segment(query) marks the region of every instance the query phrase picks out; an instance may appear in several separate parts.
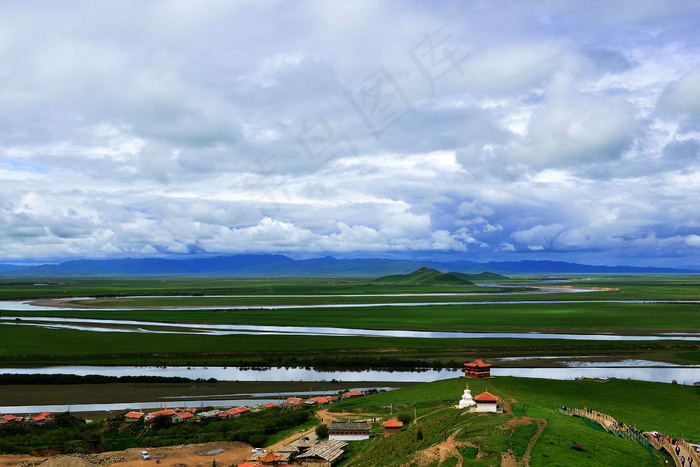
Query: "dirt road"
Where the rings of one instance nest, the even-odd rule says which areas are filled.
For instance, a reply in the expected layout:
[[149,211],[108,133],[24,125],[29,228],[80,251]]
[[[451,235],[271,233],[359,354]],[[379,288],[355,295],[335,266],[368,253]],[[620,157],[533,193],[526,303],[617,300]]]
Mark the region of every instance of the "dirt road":
[[[251,446],[245,443],[214,442],[203,444],[167,447],[148,449],[133,448],[128,450],[104,453],[98,454],[102,458],[116,456],[123,457],[125,461],[116,463],[114,467],[166,467],[210,467],[215,459],[217,465],[228,466],[234,464],[242,464],[251,454]],[[34,463],[45,460],[45,457],[39,457],[15,455],[1,455],[0,460],[0,467],[15,466],[26,461],[30,467]],[[140,454],[141,450],[147,450],[151,456],[151,460],[142,460]],[[160,463],[156,464],[159,459]]]

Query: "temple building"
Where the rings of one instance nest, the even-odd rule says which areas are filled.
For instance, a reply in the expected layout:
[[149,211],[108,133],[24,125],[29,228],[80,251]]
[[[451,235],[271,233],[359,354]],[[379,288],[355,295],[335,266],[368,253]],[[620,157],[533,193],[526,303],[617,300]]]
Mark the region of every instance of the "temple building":
[[474,397],[474,400],[477,404],[475,412],[491,412],[502,413],[504,410],[496,405],[501,398],[488,392],[485,392]]
[[363,421],[357,422],[341,422],[331,421],[329,425],[328,425],[329,439],[333,440],[350,441],[369,439],[370,435],[371,424]]
[[490,377],[490,364],[485,364],[481,359],[477,359],[470,363],[464,363],[465,371],[465,376],[468,377],[481,378]]
[[404,423],[395,419],[392,419],[382,423],[385,431],[384,433],[384,437],[388,437],[401,432],[402,427]]

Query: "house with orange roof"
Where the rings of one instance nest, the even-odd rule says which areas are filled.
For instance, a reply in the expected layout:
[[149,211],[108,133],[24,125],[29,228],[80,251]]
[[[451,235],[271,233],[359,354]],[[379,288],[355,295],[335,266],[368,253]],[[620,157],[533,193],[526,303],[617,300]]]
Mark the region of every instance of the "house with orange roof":
[[192,421],[192,420],[194,416],[191,412],[187,411],[182,411],[184,412],[177,413],[172,416],[172,421],[175,423],[179,423]]
[[351,392],[347,392],[341,397],[344,399],[355,397],[365,396],[364,395],[364,393],[357,391],[349,391]]
[[240,416],[241,413],[247,412],[250,410],[246,407],[240,406],[242,407],[233,408],[226,411],[230,416],[236,417]]
[[491,365],[485,363],[480,359],[476,359],[470,363],[464,363],[465,377],[481,378],[490,377],[490,369]]
[[144,417],[145,419],[145,414],[141,412],[128,412],[124,417],[125,422],[132,423],[143,421]]
[[395,419],[391,419],[381,424],[385,428],[384,437],[388,437],[401,432],[402,427],[404,423]]
[[167,409],[169,410],[165,410],[149,413],[149,414],[145,416],[144,422],[147,423],[151,422],[153,419],[159,416],[166,416],[171,417],[175,415],[175,411],[171,409]]
[[478,395],[473,398],[476,403],[476,408],[473,410],[476,412],[491,412],[502,413],[504,409],[498,407],[497,403],[501,400],[499,397],[488,392],[483,393]]
[[50,416],[50,412],[44,412],[24,419],[27,422],[31,424],[42,425],[52,424],[54,420]]

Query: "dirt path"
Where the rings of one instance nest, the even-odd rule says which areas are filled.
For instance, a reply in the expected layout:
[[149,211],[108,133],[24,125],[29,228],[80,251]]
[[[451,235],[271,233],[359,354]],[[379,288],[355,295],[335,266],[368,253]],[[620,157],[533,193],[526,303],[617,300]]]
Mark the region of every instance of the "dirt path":
[[[210,467],[215,459],[217,464],[226,466],[244,463],[251,454],[251,446],[245,443],[213,442],[215,443],[165,447],[148,449],[134,448],[123,451],[107,452],[99,454],[100,458],[106,458],[112,456],[117,456],[125,459],[125,461],[112,464],[116,467],[156,467],[156,461],[160,459],[159,467]],[[36,457],[24,455],[1,455],[0,460],[0,467],[15,466],[23,462],[33,463],[47,459],[46,457]],[[152,460],[145,461],[141,459],[140,454],[141,450],[148,450]]]
[[523,466],[528,467],[531,459],[531,453],[532,449],[543,432],[546,427],[547,423],[547,419],[533,419],[538,425],[538,429],[534,436],[530,440],[523,456]]

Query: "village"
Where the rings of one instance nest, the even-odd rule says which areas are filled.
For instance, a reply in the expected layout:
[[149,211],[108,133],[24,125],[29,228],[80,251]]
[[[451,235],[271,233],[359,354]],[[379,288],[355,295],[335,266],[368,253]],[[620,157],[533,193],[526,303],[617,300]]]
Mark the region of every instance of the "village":
[[[393,416],[383,421],[374,417],[369,419],[355,420],[319,420],[327,426],[327,437],[320,439],[313,433],[300,434],[288,443],[278,445],[273,449],[253,448],[246,462],[240,466],[273,466],[282,467],[294,465],[334,466],[342,459],[350,442],[368,439],[373,436],[389,437],[399,433],[404,429],[404,423]],[[365,392],[349,391],[336,396],[321,396],[308,398],[290,397],[278,404],[268,403],[248,407],[240,406],[224,410],[215,408],[210,410],[201,404],[200,407],[164,407],[152,412],[130,411],[123,415],[123,423],[151,425],[160,417],[165,417],[171,424],[190,423],[235,418],[249,412],[257,412],[269,409],[294,410],[310,409],[318,411],[326,405],[346,400],[366,396]],[[503,409],[498,406],[499,397],[487,392],[472,397],[468,384],[456,409],[466,409],[470,412],[489,412],[502,413]],[[34,426],[50,425],[56,423],[51,413],[45,412],[36,415],[18,416],[7,414],[0,416],[0,425],[19,423]],[[472,362],[464,364],[465,378],[490,378],[490,365],[478,359]],[[141,454],[141,460],[155,460],[160,463],[159,455],[150,455],[145,449]],[[375,422],[381,422],[381,433],[372,430]],[[85,423],[92,423],[89,419]]]

